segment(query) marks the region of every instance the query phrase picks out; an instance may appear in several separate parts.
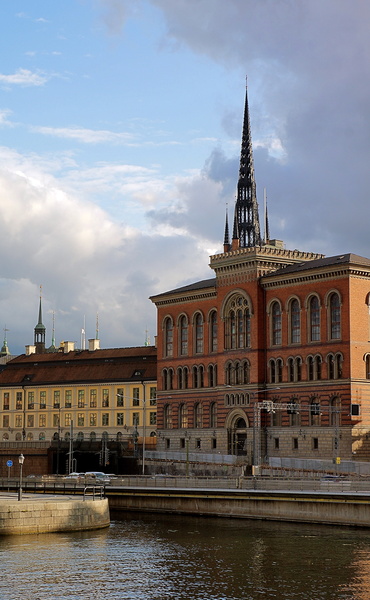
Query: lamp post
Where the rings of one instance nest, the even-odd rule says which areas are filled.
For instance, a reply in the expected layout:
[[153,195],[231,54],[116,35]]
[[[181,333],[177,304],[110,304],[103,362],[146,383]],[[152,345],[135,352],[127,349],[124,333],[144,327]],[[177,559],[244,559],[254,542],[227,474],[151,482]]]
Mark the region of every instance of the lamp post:
[[22,478],[23,470],[24,456],[22,453],[18,458],[19,463],[20,467],[19,489],[18,492],[18,501],[21,501],[22,499]]

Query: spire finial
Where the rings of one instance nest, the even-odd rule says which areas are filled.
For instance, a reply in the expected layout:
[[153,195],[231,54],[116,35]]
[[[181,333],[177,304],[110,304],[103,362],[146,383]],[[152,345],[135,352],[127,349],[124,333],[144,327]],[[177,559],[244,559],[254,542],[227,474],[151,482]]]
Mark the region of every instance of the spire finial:
[[224,243],[224,252],[228,252],[230,248],[229,228],[228,221],[228,203],[226,203],[226,209],[225,224]]

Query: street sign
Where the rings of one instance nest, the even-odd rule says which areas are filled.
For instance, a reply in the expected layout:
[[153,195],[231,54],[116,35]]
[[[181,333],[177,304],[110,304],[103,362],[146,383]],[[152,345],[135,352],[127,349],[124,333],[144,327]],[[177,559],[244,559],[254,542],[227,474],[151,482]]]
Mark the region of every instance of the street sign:
[[6,464],[7,464],[7,467],[11,467],[13,466],[13,462],[12,460],[8,460]]

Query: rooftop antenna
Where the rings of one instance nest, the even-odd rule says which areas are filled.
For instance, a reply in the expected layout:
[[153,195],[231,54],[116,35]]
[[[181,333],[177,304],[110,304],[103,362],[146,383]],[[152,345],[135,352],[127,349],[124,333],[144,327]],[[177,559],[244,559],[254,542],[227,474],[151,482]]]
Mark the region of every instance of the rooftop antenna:
[[81,349],[84,350],[85,350],[86,346],[85,340],[86,342],[85,325],[85,316],[84,314],[83,327],[81,330]]
[[99,337],[99,317],[97,312],[96,321],[96,338],[98,341]]

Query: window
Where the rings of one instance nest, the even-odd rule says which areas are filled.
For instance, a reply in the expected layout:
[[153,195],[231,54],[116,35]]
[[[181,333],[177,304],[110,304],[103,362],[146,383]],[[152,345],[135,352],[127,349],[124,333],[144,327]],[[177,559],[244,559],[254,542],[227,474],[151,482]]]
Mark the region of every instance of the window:
[[197,438],[199,439],[196,439],[196,449],[199,449],[197,450],[201,449],[201,439]]
[[53,404],[54,408],[60,408],[60,390],[54,390],[53,395]]
[[123,426],[124,424],[124,414],[122,413],[117,413],[117,415],[116,422],[117,426]]
[[195,324],[195,353],[203,353],[203,318],[201,314],[197,313],[195,317],[194,326]]
[[339,427],[341,423],[341,408],[340,399],[336,396],[331,400],[330,407],[330,422],[331,426],[335,427]]
[[368,379],[370,379],[370,354],[367,354],[365,357],[365,377]]
[[16,410],[22,410],[23,408],[23,396],[22,392],[16,392]]
[[317,437],[313,437],[315,438],[312,438],[312,449],[314,450],[318,450],[319,446],[319,441]]
[[315,398],[314,397],[311,401],[310,406],[310,425],[313,426],[319,426],[320,424],[320,405],[319,401]]
[[109,407],[109,390],[107,389],[103,389],[102,392],[102,407]]
[[245,348],[250,347],[250,331],[251,327],[250,318],[250,310],[248,300],[243,296],[239,294],[234,294],[229,300],[226,305],[224,314],[225,326],[225,339],[224,341],[225,349]]
[[179,405],[179,414],[178,412],[179,418],[179,428],[187,428],[188,426],[187,409],[187,405],[183,403]]
[[149,415],[149,422],[151,426],[155,426],[157,422],[157,418],[156,412],[150,412]]
[[65,390],[65,408],[71,408],[72,404],[72,391],[70,390]]
[[53,417],[53,427],[59,427],[59,414],[55,414],[54,412]]
[[194,427],[197,428],[202,428],[203,426],[203,415],[202,404],[199,402],[195,404],[194,409]]
[[288,365],[288,380],[289,382],[293,382],[294,380],[294,359],[289,357],[287,367]]
[[180,354],[183,355],[187,355],[188,353],[188,321],[186,316],[182,315],[180,318],[179,326],[180,336]]
[[274,449],[277,450],[278,450],[280,445],[279,442],[279,438],[277,437],[275,438],[274,439]]
[[217,428],[217,406],[216,402],[212,402],[210,405],[210,419],[209,426],[212,428]]
[[40,409],[45,409],[46,407],[46,391],[40,391],[40,396],[39,401],[40,399],[39,406],[40,404]]
[[216,311],[212,311],[210,317],[210,351],[212,352],[216,352],[217,350],[217,338],[218,334],[217,323],[217,313]]
[[341,315],[340,302],[339,297],[337,293],[333,293],[330,297],[329,302],[329,312],[330,334],[330,339],[335,340],[340,339],[341,335]]
[[35,393],[33,391],[29,391],[31,392],[28,392],[28,409],[34,409],[34,401]]
[[27,415],[27,427],[34,427],[34,415]]
[[269,375],[270,383],[282,383],[283,363],[282,359],[278,358],[279,359],[271,359],[269,362]]
[[23,424],[22,420],[22,416],[20,415],[16,415],[15,420],[15,427],[17,428],[21,428]]
[[3,415],[3,426],[4,428],[8,428],[9,426],[9,415]]
[[320,308],[319,301],[317,296],[312,296],[309,302],[309,321],[310,327],[309,325],[310,340],[308,340],[312,342],[316,341],[320,341]]
[[299,303],[297,299],[293,299],[290,304],[290,343],[295,344],[299,344],[301,340],[301,330],[300,311],[300,307]]
[[217,366],[215,365],[209,365],[208,370],[208,383],[209,387],[215,387],[217,384]]
[[351,416],[360,416],[360,405],[358,404],[351,404]]
[[167,356],[172,356],[173,354],[173,324],[172,320],[169,316],[165,321],[164,326],[164,355]]
[[46,427],[46,414],[40,414],[39,417],[39,427],[42,428]]
[[77,418],[77,423],[78,427],[84,427],[85,422],[85,418],[83,413],[78,413]]
[[298,438],[293,438],[293,450],[298,450]]
[[282,341],[282,317],[281,310],[280,306],[278,302],[274,302],[272,306],[271,312],[272,316],[272,345],[281,345]]
[[85,406],[85,390],[81,389],[79,389],[78,392],[78,408],[84,408]]
[[102,426],[109,426],[109,413],[102,413]]
[[299,416],[298,405],[295,399],[289,400],[287,412],[289,416],[290,426],[298,426],[299,424]]
[[97,408],[97,390],[95,389],[91,389],[90,392],[90,408]]
[[133,388],[133,396],[132,405],[136,407],[139,406],[139,396],[140,392],[139,388],[135,388],[137,387]]
[[138,412],[134,412],[132,415],[132,425],[136,427],[139,426],[139,414]]
[[89,418],[89,423],[90,427],[96,427],[97,425],[97,413],[90,413]]
[[168,404],[167,403],[164,407],[164,427],[165,429],[169,429],[172,428],[172,410],[170,405]]
[[150,400],[150,406],[156,406],[157,402],[156,399],[156,395],[157,391],[156,387],[150,387],[150,394],[149,392]]
[[116,394],[117,402],[117,407],[123,407],[124,405],[124,392],[123,388],[117,388]]
[[4,392],[3,403],[3,410],[9,410],[9,392]]
[[163,390],[172,390],[173,388],[173,369],[171,368],[165,369],[164,368],[162,372]]
[[70,413],[65,413],[64,416],[64,426],[66,427],[70,427],[72,419],[72,414]]

